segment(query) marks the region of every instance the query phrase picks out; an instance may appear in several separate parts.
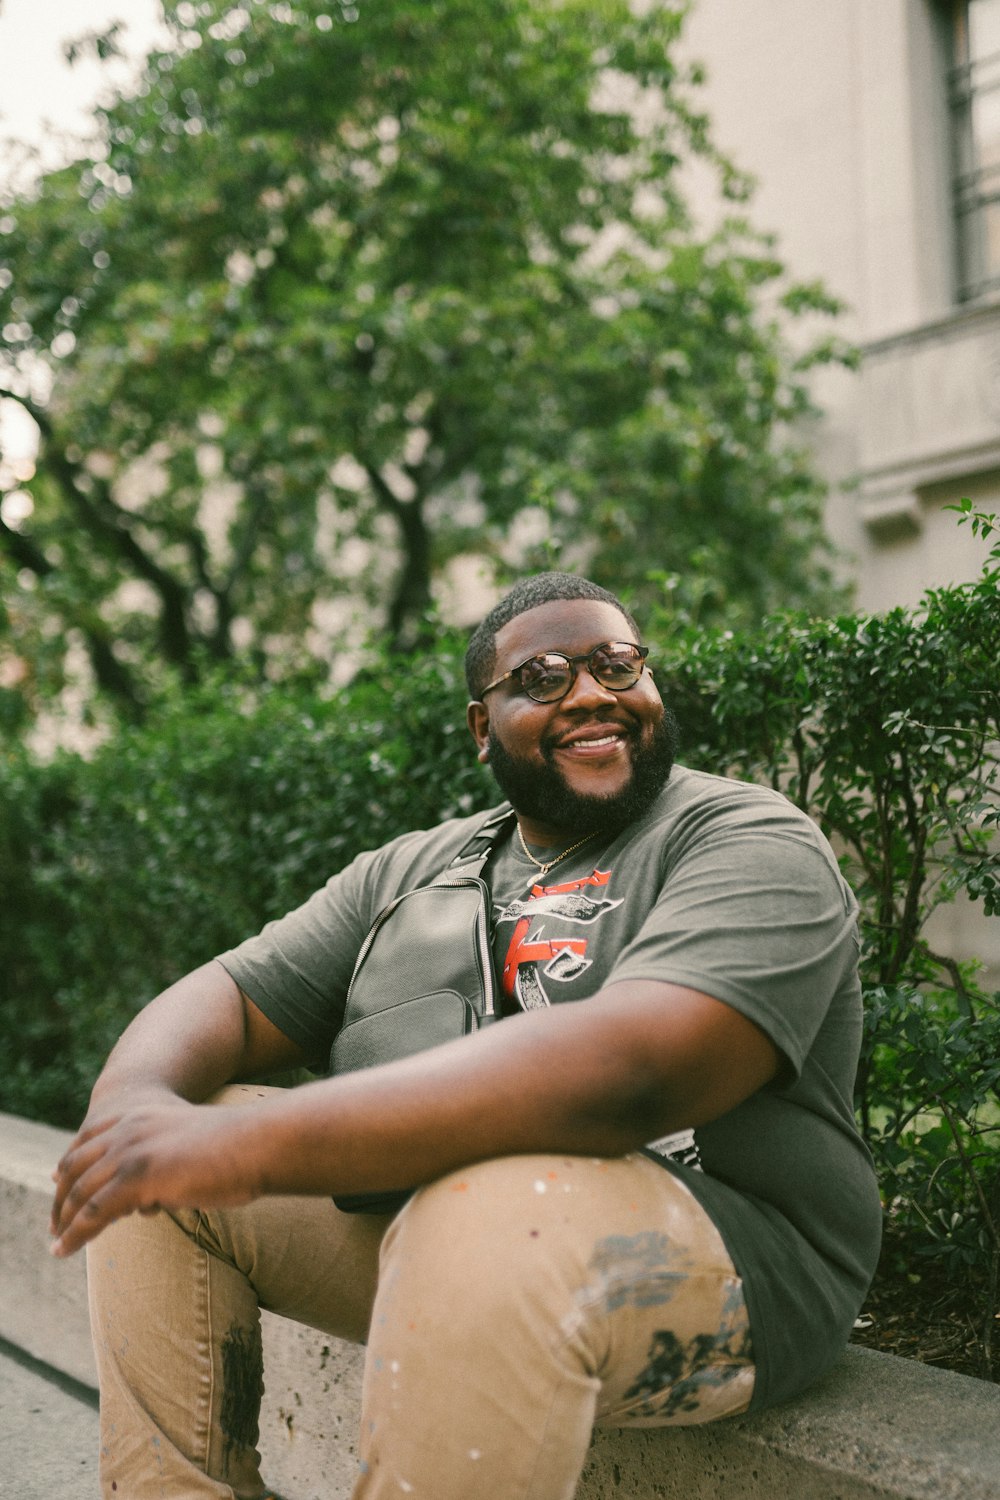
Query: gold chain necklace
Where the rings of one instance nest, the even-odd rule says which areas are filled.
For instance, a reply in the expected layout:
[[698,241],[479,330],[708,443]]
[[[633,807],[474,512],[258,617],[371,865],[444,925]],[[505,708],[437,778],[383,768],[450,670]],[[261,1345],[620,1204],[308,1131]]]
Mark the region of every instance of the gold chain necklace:
[[590,833],[563,851],[553,859],[547,862],[540,861],[530,852],[524,839],[519,822],[516,826],[518,838],[522,849],[527,858],[537,867],[540,875],[544,877],[556,865],[567,858],[595,836],[594,832]]

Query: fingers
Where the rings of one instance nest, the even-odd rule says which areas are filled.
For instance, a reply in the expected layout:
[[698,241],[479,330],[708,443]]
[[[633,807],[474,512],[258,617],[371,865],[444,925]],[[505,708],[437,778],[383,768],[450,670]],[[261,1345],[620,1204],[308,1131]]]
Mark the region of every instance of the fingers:
[[60,1258],[73,1254],[116,1219],[133,1212],[154,1213],[159,1207],[234,1206],[251,1201],[261,1191],[255,1177],[247,1175],[254,1158],[231,1139],[234,1124],[242,1128],[248,1113],[244,1110],[209,1109],[176,1101],[168,1107],[145,1108],[83,1127],[54,1172],[56,1185],[51,1218],[52,1254]]
[[50,1231],[55,1233],[62,1214],[64,1201],[80,1176],[104,1151],[105,1143],[100,1139],[116,1121],[107,1119],[90,1126],[85,1123],[58,1164],[52,1175],[56,1188],[50,1218]]
[[116,1219],[135,1210],[154,1211],[157,1206],[147,1180],[147,1164],[141,1152],[122,1158],[120,1154],[106,1149],[104,1136],[68,1152],[57,1171],[57,1191],[53,1206],[51,1230],[55,1237],[50,1250],[60,1259],[75,1252]]

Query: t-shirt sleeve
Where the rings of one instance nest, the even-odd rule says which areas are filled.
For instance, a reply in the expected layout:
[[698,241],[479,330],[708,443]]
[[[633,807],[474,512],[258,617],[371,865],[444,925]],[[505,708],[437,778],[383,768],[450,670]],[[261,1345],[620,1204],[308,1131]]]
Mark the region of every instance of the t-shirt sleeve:
[[657,979],[691,987],[729,1004],[760,1026],[784,1055],[797,1077],[838,987],[857,959],[856,902],[817,833],[815,840],[792,823],[786,828],[725,825],[694,843],[671,870],[639,931],[619,956],[606,980]]
[[452,819],[435,829],[405,833],[381,848],[360,854],[299,907],[266,925],[259,934],[217,957],[243,991],[282,1032],[304,1048],[311,1061],[325,1065],[344,1012],[348,989],[360,949],[378,913],[399,893],[436,877],[468,839],[471,819]]
[[302,905],[264,927],[260,933],[217,957],[242,990],[281,1031],[306,1050],[312,1060],[325,1062],[343,1014],[348,987],[359,949],[372,922],[372,855],[366,853],[336,875]]

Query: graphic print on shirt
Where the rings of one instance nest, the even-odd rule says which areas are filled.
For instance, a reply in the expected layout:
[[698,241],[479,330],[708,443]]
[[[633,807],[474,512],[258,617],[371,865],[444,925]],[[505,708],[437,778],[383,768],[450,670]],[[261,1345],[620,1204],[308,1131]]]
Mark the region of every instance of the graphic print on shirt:
[[514,928],[504,959],[501,980],[504,995],[512,997],[523,1010],[541,1009],[551,1003],[550,991],[545,987],[578,979],[594,962],[585,955],[593,934],[587,931],[608,912],[623,904],[621,899],[590,896],[589,890],[606,890],[612,873],[595,868],[592,874],[577,880],[549,886],[534,885],[528,896],[512,901],[497,913],[497,924],[514,921]]
[[[600,940],[600,929],[593,930],[603,916],[623,904],[624,899],[590,895],[590,891],[607,891],[613,872],[595,868],[590,876],[549,886],[534,885],[527,896],[513,900],[496,912],[496,926],[513,921],[514,927],[503,962],[501,977],[502,992],[526,1011],[544,1008],[557,999],[556,986],[581,977],[592,965],[593,959],[587,956],[588,944]],[[661,1157],[700,1171],[702,1164],[694,1130],[685,1129],[650,1143],[647,1148]]]

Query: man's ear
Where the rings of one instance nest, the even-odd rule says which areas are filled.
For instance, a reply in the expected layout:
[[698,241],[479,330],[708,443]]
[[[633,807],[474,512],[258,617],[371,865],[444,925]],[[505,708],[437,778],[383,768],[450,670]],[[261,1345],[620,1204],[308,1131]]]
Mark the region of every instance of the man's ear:
[[477,759],[484,764],[489,760],[489,714],[486,705],[478,700],[470,702],[467,707],[467,724],[477,746]]

